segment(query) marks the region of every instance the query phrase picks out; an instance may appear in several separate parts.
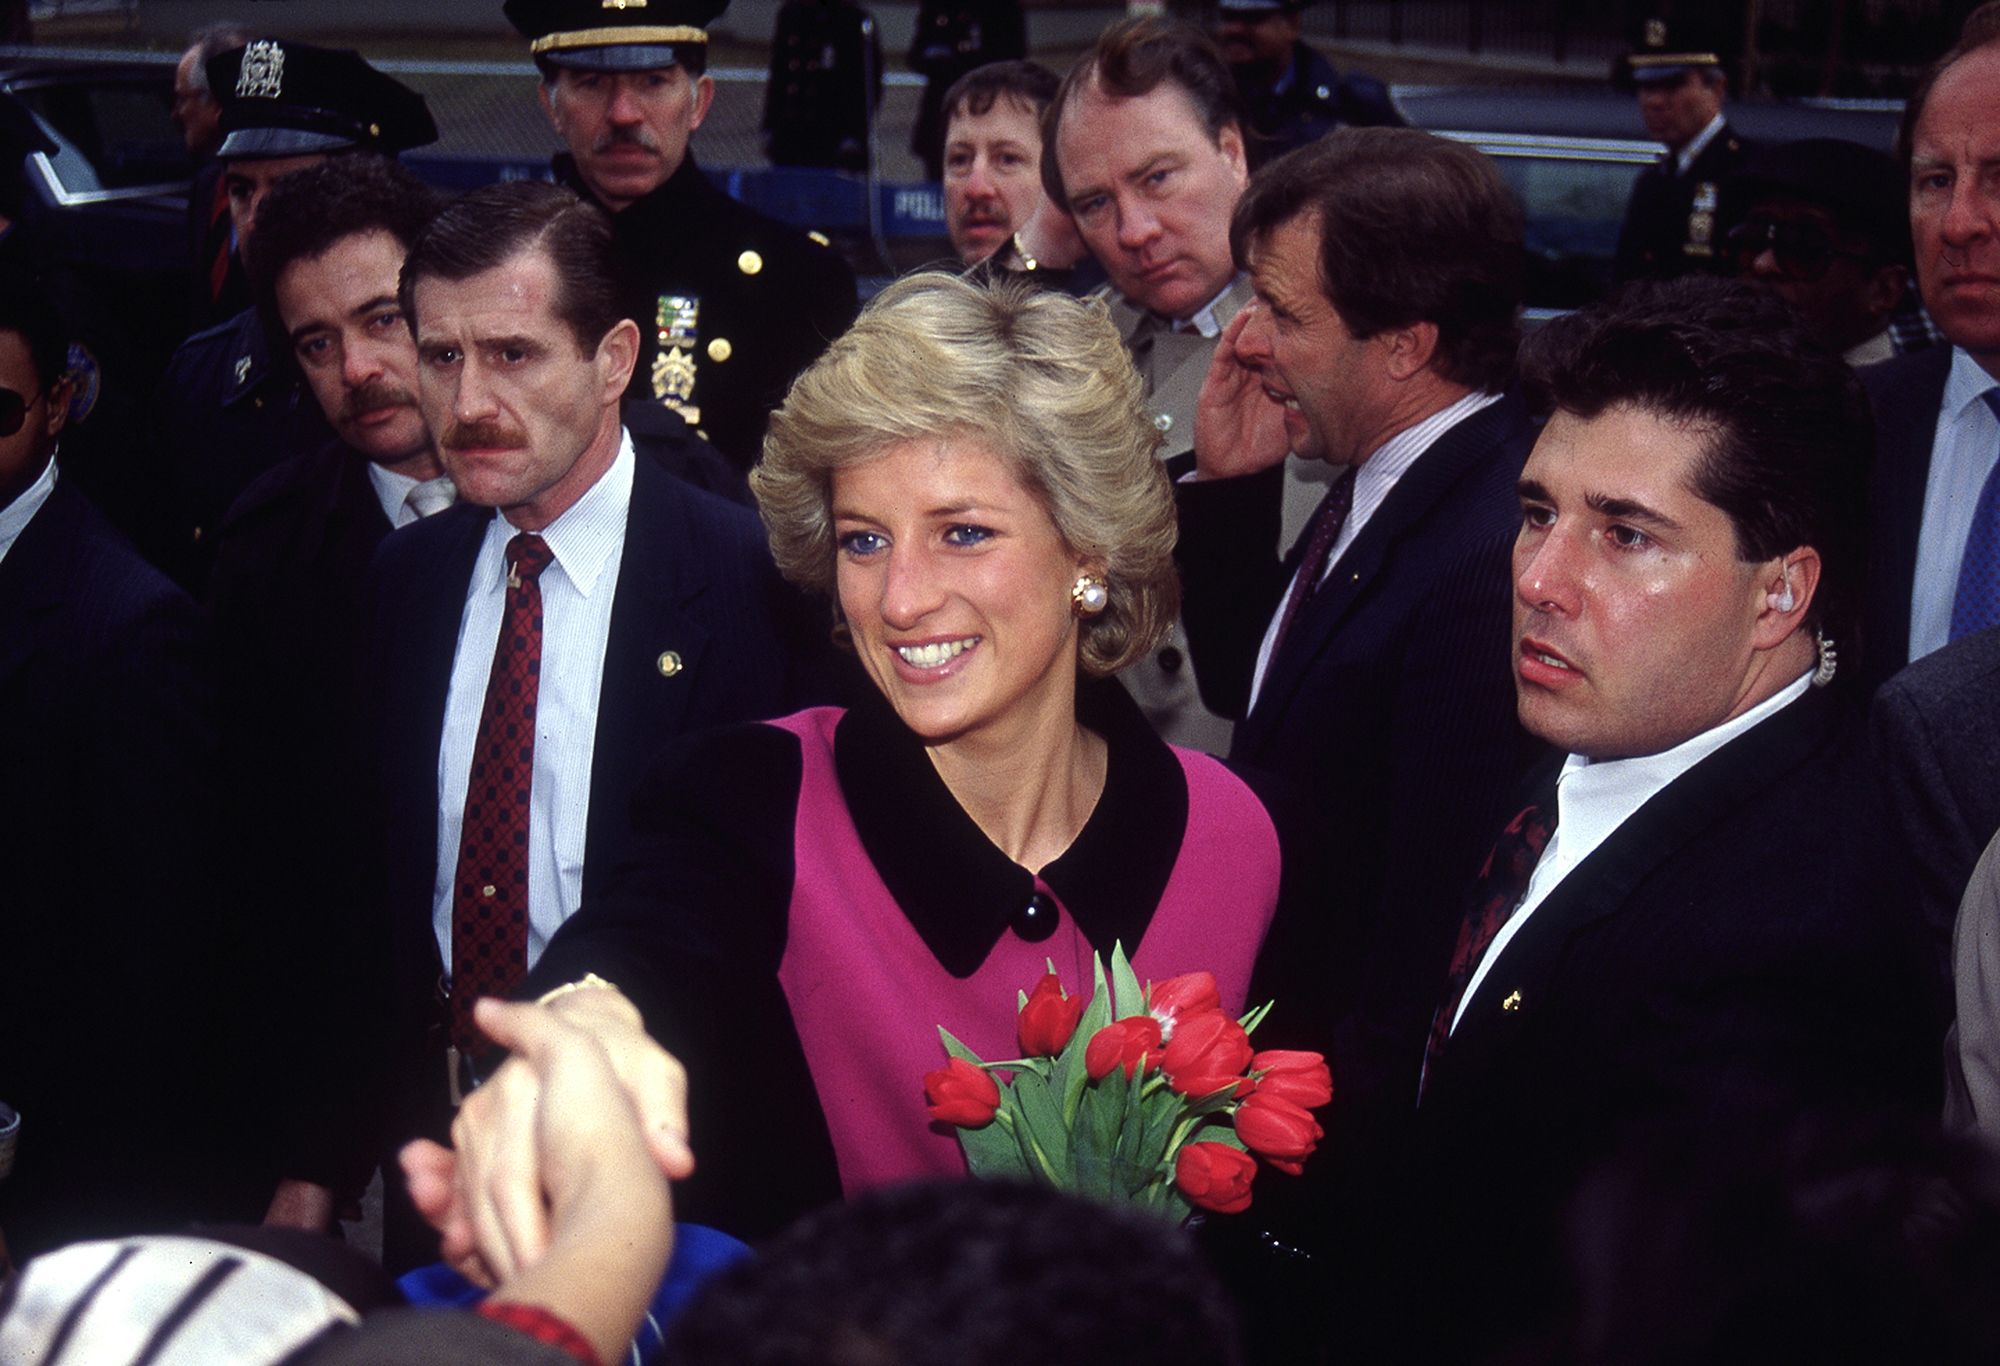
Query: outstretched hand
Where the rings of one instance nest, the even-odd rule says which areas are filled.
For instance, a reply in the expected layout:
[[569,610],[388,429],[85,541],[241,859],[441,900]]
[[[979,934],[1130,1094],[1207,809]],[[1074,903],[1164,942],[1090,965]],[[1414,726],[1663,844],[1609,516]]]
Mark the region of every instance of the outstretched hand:
[[1290,449],[1283,407],[1265,392],[1259,373],[1241,362],[1235,345],[1260,304],[1254,301],[1238,313],[1220,335],[1199,397],[1195,419],[1196,478],[1204,480],[1230,478],[1257,473],[1282,463]]

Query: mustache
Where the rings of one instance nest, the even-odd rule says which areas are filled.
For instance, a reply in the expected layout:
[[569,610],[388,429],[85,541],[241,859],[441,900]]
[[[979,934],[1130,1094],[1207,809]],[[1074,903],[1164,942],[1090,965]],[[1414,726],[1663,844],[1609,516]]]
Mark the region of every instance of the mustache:
[[439,444],[446,449],[520,449],[528,445],[525,431],[491,420],[485,420],[468,423],[453,422],[442,435]]
[[649,151],[657,152],[661,150],[658,142],[649,129],[642,125],[616,125],[598,137],[592,145],[592,153],[603,153],[621,145],[633,145]]
[[343,402],[340,414],[341,420],[353,420],[364,414],[385,408],[402,406],[415,407],[417,403],[416,397],[408,390],[387,381],[372,381],[349,393]]

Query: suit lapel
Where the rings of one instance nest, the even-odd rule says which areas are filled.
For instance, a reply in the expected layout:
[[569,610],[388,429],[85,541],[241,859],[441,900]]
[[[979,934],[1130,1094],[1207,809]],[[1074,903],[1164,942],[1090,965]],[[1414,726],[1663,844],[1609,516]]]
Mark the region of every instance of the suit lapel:
[[709,577],[698,556],[687,553],[690,537],[683,493],[669,474],[643,455],[637,460],[607,644],[596,723],[585,865],[587,886],[609,871],[596,851],[621,843],[629,816],[627,805],[640,773],[660,743],[682,730],[693,691],[699,683],[711,636],[684,608],[705,590]]
[[48,499],[25,526],[0,564],[0,680],[11,676],[35,650],[43,647],[44,638],[33,622],[58,610],[72,575],[66,562],[79,533],[80,506],[72,489],[59,477]]
[[1908,362],[1890,361],[1872,370],[1892,374],[1894,382],[1869,384],[1877,418],[1876,453],[1870,487],[1879,542],[1871,548],[1874,613],[1888,642],[1870,642],[1870,652],[1879,658],[1904,659],[1908,648],[1911,597],[1929,469],[1940,410],[1952,360],[1952,347],[1941,346],[1913,355]]
[[1568,874],[1533,912],[1473,992],[1440,1062],[1447,1072],[1475,1071],[1529,1021],[1559,967],[1572,937],[1594,922],[1621,911],[1644,880],[1721,825],[1746,817],[1741,813],[1826,741],[1839,720],[1840,698],[1815,690],[1713,753],[1659,791]]
[[[1292,625],[1284,650],[1272,662],[1254,710],[1242,725],[1253,730],[1282,713],[1311,670],[1314,660],[1332,644],[1343,622],[1367,594],[1398,543],[1421,525],[1454,484],[1494,454],[1514,429],[1526,423],[1525,409],[1519,396],[1510,393],[1450,428],[1404,473]],[[1295,567],[1303,547],[1295,546],[1287,562]]]

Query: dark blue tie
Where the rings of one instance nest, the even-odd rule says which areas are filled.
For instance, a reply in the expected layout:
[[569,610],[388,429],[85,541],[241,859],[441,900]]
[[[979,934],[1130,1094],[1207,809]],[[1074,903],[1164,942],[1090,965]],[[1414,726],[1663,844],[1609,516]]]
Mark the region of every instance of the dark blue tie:
[[[2000,624],[2000,462],[1996,464],[1982,487],[1960,564],[1949,634],[1951,640]],[[1980,396],[2000,419],[2000,388],[1990,389]]]

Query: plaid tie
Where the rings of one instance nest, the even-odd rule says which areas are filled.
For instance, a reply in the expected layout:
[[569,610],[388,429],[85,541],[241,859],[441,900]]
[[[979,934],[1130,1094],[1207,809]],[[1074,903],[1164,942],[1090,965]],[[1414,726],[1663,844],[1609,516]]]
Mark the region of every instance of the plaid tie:
[[1337,476],[1314,513],[1299,570],[1293,581],[1273,643],[1272,658],[1276,658],[1296,617],[1317,590],[1352,505],[1355,472],[1353,467],[1348,467]]
[[[1961,560],[1949,631],[1950,641],[2000,624],[2000,462],[1996,465],[1983,484]],[[2000,388],[1987,390],[1981,397],[2000,419]]]
[[1517,814],[1500,835],[1474,886],[1470,911],[1461,925],[1448,972],[1446,994],[1433,1019],[1426,1048],[1419,1098],[1432,1066],[1450,1036],[1454,1019],[1465,991],[1483,956],[1522,902],[1533,871],[1553,830],[1553,822],[1544,819],[1540,805],[1530,805]]
[[516,534],[506,547],[508,593],[470,768],[453,893],[451,1006],[453,1043],[468,1055],[484,1045],[471,1019],[472,1004],[481,996],[503,996],[517,985],[527,971],[529,818],[543,621],[538,576],[553,560],[552,552],[538,535]]

